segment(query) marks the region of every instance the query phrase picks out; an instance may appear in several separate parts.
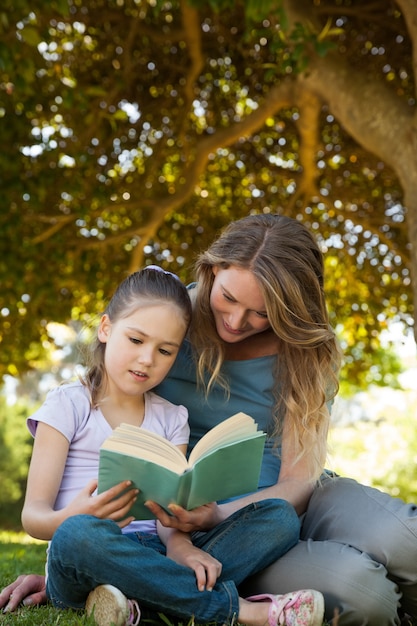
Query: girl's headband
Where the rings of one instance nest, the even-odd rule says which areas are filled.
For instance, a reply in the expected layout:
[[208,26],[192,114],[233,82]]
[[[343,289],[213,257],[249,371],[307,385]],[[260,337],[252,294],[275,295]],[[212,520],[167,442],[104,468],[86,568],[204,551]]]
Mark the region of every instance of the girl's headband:
[[160,267],[156,265],[149,265],[145,267],[144,270],[148,270],[149,269],[161,272],[167,275],[169,275],[180,281],[179,277],[175,274],[171,272],[167,271]]

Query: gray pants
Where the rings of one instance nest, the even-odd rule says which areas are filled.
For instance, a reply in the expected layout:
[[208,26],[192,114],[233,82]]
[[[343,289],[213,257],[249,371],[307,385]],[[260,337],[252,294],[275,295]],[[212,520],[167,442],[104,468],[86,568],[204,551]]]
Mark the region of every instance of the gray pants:
[[313,588],[321,591],[325,597],[326,609],[326,619],[331,622],[335,609],[339,612],[338,625],[343,626],[391,626],[400,624],[398,612],[400,608],[413,617],[417,617],[417,507],[346,478],[325,478],[322,485],[315,489],[303,521],[300,542],[276,562],[248,581],[243,590],[244,595],[251,593],[283,593],[302,588]]

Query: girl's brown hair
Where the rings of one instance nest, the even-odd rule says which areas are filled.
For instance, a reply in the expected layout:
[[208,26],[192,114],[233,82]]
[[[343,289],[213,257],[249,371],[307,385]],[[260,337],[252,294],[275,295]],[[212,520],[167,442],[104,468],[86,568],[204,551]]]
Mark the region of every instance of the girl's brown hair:
[[[149,267],[130,275],[119,285],[104,312],[113,323],[122,318],[127,317],[140,307],[144,301],[161,302],[165,303],[169,302],[175,305],[182,311],[184,318],[185,334],[190,324],[192,312],[191,304],[187,289],[181,281],[173,274],[156,267]],[[92,404],[95,405],[105,377],[104,357],[106,344],[102,343],[97,336],[89,349],[87,360],[87,370],[82,382],[89,388]]]

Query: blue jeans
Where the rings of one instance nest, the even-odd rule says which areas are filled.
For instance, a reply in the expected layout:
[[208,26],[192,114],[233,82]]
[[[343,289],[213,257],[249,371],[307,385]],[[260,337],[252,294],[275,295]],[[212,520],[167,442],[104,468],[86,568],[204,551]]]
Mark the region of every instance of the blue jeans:
[[239,613],[239,596],[237,587],[244,579],[266,567],[278,559],[297,543],[300,530],[299,520],[293,507],[283,500],[269,499],[244,507],[210,531],[194,533],[192,537],[194,545],[210,554],[222,563],[222,573],[212,591],[198,591],[194,571],[166,557],[164,545],[156,535],[141,533],[123,534],[115,522],[86,515],[80,515],[69,518],[57,529],[51,542],[48,561],[47,595],[55,606],[61,608],[83,608],[88,595],[97,585],[108,584],[116,586],[129,598],[135,599],[144,607],[180,618],[194,617],[197,622],[232,623]]

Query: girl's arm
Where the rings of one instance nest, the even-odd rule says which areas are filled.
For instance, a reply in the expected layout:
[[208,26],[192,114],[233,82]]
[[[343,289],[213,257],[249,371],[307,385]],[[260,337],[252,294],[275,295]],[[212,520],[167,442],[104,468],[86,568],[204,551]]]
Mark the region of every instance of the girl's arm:
[[[161,540],[166,546],[166,552],[167,556],[176,562],[190,568],[195,572],[196,578],[197,586],[200,591],[208,590],[211,591],[216,583],[222,571],[222,566],[219,561],[207,553],[193,545],[189,533],[172,528],[165,527],[158,522],[157,527],[158,534]],[[186,454],[187,444],[176,445],[184,455]]]
[[211,591],[215,585],[222,570],[222,564],[212,556],[206,552],[194,546],[188,533],[180,531],[174,528],[167,528],[158,523],[158,534],[162,541],[166,546],[166,555],[176,562],[193,570],[196,577],[197,586],[200,592],[206,590]]
[[187,450],[187,444],[177,444],[176,446],[183,454],[185,457]]
[[133,521],[134,517],[126,517],[131,506],[136,498],[137,490],[130,490],[122,494],[131,484],[128,480],[97,496],[92,496],[98,484],[96,479],[90,481],[72,501],[69,505],[60,510],[54,510],[54,505],[60,488],[69,448],[69,442],[58,430],[39,421],[37,428],[29,471],[25,500],[22,512],[22,523],[25,530],[34,537],[44,540],[50,540],[58,526],[68,517],[78,514],[88,514],[117,521],[122,520],[119,525],[124,526]]
[[62,478],[69,447],[69,443],[65,437],[55,429],[39,421],[34,442],[28,476],[25,500],[22,512],[22,523],[25,530],[31,535],[39,539],[49,540],[58,526],[64,519],[63,511],[54,511],[53,507],[58,493]]

